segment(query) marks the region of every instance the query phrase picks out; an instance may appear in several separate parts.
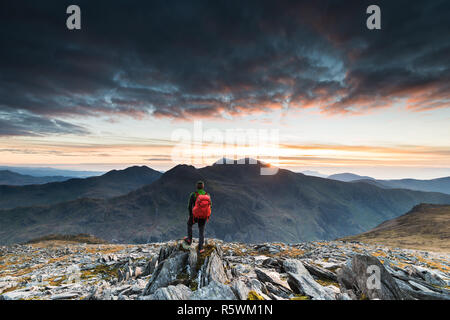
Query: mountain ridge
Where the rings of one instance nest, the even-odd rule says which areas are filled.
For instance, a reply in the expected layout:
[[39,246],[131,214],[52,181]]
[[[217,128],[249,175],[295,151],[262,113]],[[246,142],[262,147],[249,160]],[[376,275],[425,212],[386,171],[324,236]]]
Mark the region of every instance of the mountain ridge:
[[398,217],[383,222],[374,228],[366,232],[356,235],[343,238],[340,240],[351,241],[360,241],[374,244],[374,243],[392,246],[415,249],[450,252],[450,205],[442,205],[422,203],[415,206],[408,212]]
[[79,199],[48,206],[21,208],[0,211],[0,243],[21,242],[51,233],[88,233],[109,241],[142,243],[168,240],[185,234],[188,196],[193,190],[196,181],[203,180],[214,204],[212,217],[207,227],[207,234],[220,239],[247,242],[270,241],[283,241],[288,242],[318,239],[332,239],[369,230],[383,221],[390,219],[402,214],[420,202],[445,203],[450,204],[450,196],[439,193],[429,193],[400,189],[384,189],[364,183],[349,183],[309,176],[282,169],[274,176],[260,176],[260,165],[238,164],[208,166],[200,169],[187,165],[178,165],[164,173],[159,179],[150,184],[120,196],[108,199]]
[[84,197],[95,198],[107,198],[122,195],[148,184],[156,180],[161,176],[160,172],[145,166],[134,166],[123,170],[112,170],[100,176],[96,176],[87,178],[74,178],[61,182],[52,182],[40,185],[12,186],[0,185],[0,209],[12,209],[19,206],[23,207],[49,205]]
[[29,175],[25,175],[21,174],[8,170],[0,170],[0,185],[12,185],[17,186],[37,184],[43,184],[51,182],[60,182],[68,180],[73,177],[57,176],[47,176],[37,177]]

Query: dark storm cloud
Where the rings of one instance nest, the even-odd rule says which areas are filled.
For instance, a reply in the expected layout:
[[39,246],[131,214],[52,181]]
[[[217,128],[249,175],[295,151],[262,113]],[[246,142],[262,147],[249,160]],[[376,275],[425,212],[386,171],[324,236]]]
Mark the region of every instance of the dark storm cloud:
[[0,110],[0,136],[12,136],[16,135],[27,136],[52,135],[63,134],[74,134],[83,135],[88,133],[84,128],[61,120],[48,118],[31,114],[27,112],[11,110]]
[[[141,118],[148,116],[186,118],[232,116],[284,107],[299,108],[318,106],[323,112],[338,113],[363,112],[368,109],[390,106],[393,102],[405,102],[409,108],[416,110],[449,106],[449,5],[444,1],[413,2],[407,1],[376,1],[382,11],[382,30],[370,31],[365,28],[367,1],[170,1],[7,1],[0,4],[0,68],[0,111],[20,119],[19,124],[4,123],[0,135],[17,134],[81,133],[83,129],[69,124],[71,117],[98,116],[103,114]],[[82,11],[82,31],[68,31],[65,27],[65,9],[70,4],[78,4]],[[19,111],[28,116],[17,116]]]

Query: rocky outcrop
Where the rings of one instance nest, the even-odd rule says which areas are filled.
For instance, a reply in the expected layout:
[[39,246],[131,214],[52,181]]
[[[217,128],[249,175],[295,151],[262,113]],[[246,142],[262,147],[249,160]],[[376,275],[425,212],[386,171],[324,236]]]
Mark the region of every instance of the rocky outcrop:
[[146,295],[154,293],[158,288],[165,287],[172,283],[177,277],[185,268],[188,257],[188,253],[184,252],[174,251],[165,259],[160,261],[157,268],[152,275],[152,277],[147,286],[144,293]]
[[[202,254],[197,253],[195,243],[189,248],[184,248],[179,241],[138,245],[71,245],[36,247],[21,245],[0,248],[0,300],[28,299],[57,300],[75,299],[96,300],[201,300],[205,299],[244,300],[249,299],[264,300],[311,299],[315,300],[400,299],[450,299],[450,263],[447,255],[428,252],[389,248],[350,242],[310,242],[294,244],[260,244],[256,245],[224,242],[220,240],[209,239]],[[377,282],[375,276],[379,277],[379,287],[373,287]]]
[[199,271],[199,287],[207,286],[210,282],[215,281],[223,284],[230,280],[225,270],[224,262],[223,261],[219,254],[220,251],[217,250],[217,248],[214,248],[208,257],[207,256],[202,266]]
[[289,285],[294,292],[295,293],[300,294],[304,296],[308,296],[312,299],[319,300],[335,300],[331,292],[316,282],[308,271],[299,260],[288,259],[284,263],[284,268],[289,275],[288,282]]
[[388,300],[403,300],[409,297],[403,292],[402,292],[393,278],[384,267],[377,258],[369,255],[362,255],[358,254],[354,255],[349,266],[344,266],[338,275],[339,282],[343,284],[346,289],[350,289],[357,292],[357,295],[361,298]]

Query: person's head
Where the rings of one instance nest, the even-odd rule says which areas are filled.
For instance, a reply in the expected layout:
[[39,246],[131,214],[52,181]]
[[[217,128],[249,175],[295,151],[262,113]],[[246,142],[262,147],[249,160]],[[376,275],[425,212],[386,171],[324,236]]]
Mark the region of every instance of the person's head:
[[198,181],[196,184],[197,189],[204,189],[204,182],[202,181]]

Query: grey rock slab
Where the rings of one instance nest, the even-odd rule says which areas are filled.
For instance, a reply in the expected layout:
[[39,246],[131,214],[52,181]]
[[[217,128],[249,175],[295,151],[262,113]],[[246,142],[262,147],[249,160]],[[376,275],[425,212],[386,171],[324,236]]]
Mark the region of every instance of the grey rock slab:
[[29,298],[34,296],[39,295],[39,292],[27,291],[22,291],[18,290],[20,291],[12,291],[5,293],[3,293],[0,297],[3,300],[20,300]]
[[233,291],[230,287],[214,280],[212,280],[208,285],[199,289],[192,294],[189,299],[192,300],[236,300],[236,296]]
[[333,281],[337,281],[337,275],[332,272],[328,270],[314,265],[310,263],[306,263],[305,261],[304,265],[311,275],[317,276],[318,278],[325,279]]
[[188,300],[191,295],[192,295],[192,291],[186,286],[182,284],[178,284],[177,286],[170,285],[167,287],[157,289],[153,295],[153,300]]
[[338,274],[338,280],[342,285],[348,289],[352,289],[362,296],[363,295],[369,299],[392,300],[401,300],[409,298],[401,291],[396,282],[380,261],[376,258],[370,255],[355,254],[352,258],[350,263],[342,268]]
[[211,281],[216,281],[222,283],[228,282],[229,278],[225,270],[223,261],[217,251],[213,250],[210,256],[207,257],[201,269],[201,274],[200,278],[199,287],[207,286]]
[[247,300],[249,291],[250,291],[243,281],[235,279],[231,284],[231,288],[239,300]]
[[288,279],[288,283],[293,291],[293,292],[309,296],[315,300],[334,300],[335,298],[331,293],[319,284],[309,275],[309,276],[288,272],[289,277]]
[[79,293],[71,292],[67,292],[63,293],[57,294],[51,296],[50,299],[55,300],[66,300],[75,298],[79,296]]
[[288,283],[293,292],[309,296],[313,299],[318,300],[334,300],[335,298],[332,294],[318,283],[316,282],[308,271],[300,261],[292,259],[288,259],[284,261],[283,266],[288,275]]
[[178,274],[185,268],[188,256],[188,253],[184,252],[176,252],[176,253],[160,263],[159,264],[148,284],[144,291],[144,295],[152,294],[159,288],[168,286],[170,283],[176,279]]

